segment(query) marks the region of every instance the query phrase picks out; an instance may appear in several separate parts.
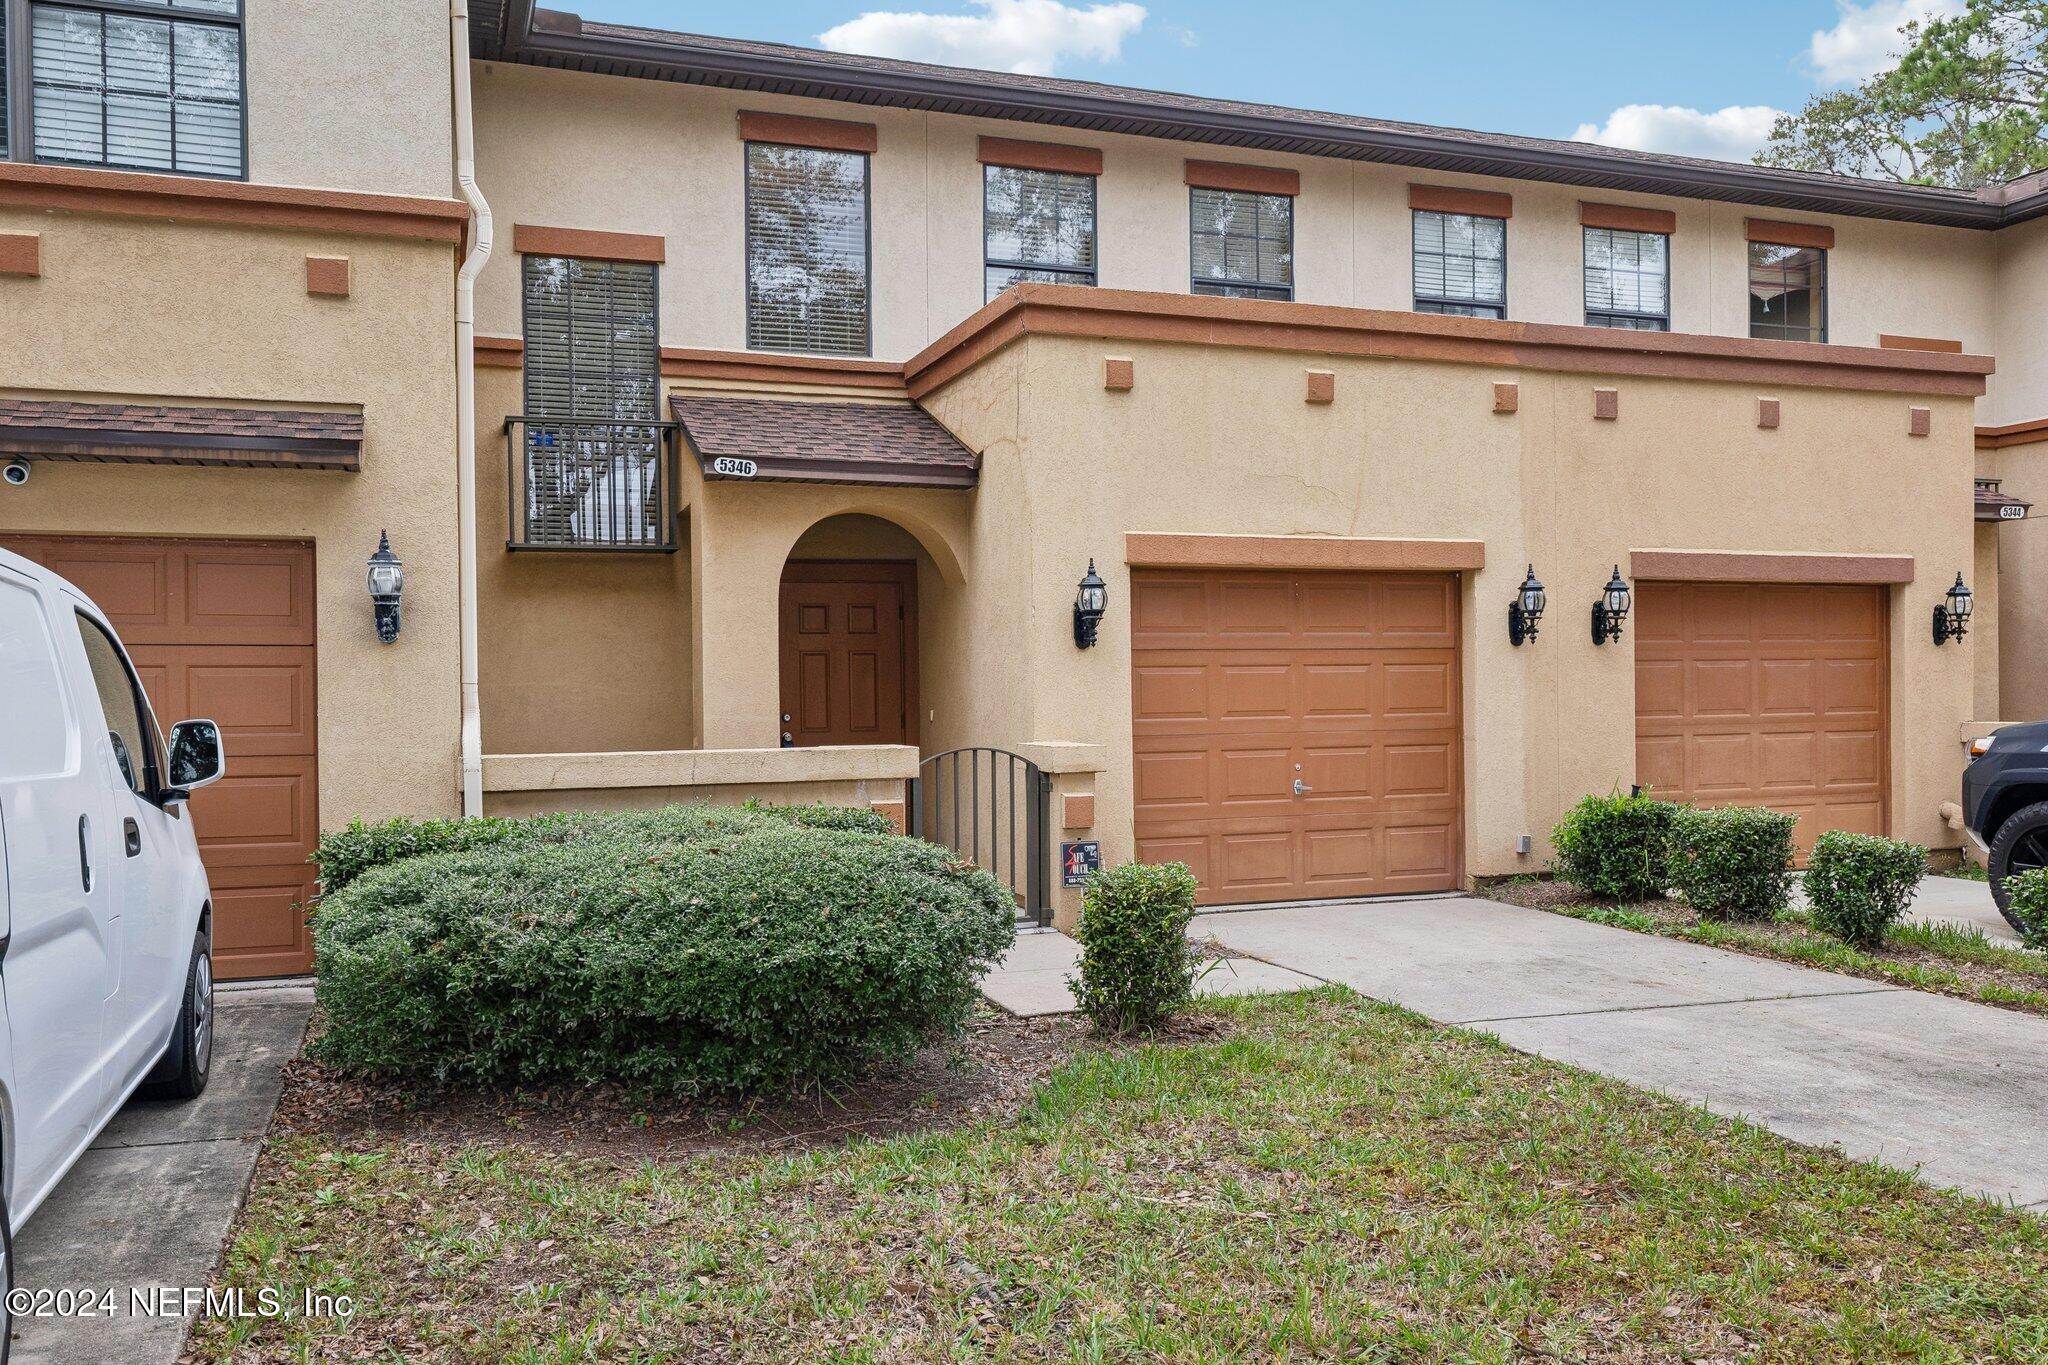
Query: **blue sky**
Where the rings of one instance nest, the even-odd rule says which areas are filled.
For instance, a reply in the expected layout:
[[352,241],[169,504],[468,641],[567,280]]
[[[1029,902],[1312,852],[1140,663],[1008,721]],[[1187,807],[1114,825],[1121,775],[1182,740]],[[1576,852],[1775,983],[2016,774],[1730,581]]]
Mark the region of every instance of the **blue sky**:
[[1725,0],[1715,3],[1583,0],[1567,5],[1487,0],[1439,0],[1435,3],[1187,0],[818,0],[750,6],[685,0],[552,0],[589,18],[970,65],[1033,70],[1118,83],[1496,131],[1597,140],[1649,149],[1745,160],[1761,141],[1773,111],[1796,109],[1810,93],[1881,68],[1904,19],[1960,8],[1960,0]]

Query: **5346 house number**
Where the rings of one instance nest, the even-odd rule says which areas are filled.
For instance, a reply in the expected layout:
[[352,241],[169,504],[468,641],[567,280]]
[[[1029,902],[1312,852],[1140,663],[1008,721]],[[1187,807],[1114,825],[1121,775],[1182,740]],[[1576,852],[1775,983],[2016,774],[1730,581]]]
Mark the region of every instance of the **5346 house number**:
[[742,478],[754,478],[759,468],[754,460],[735,457],[715,457],[712,463],[712,472],[718,475]]

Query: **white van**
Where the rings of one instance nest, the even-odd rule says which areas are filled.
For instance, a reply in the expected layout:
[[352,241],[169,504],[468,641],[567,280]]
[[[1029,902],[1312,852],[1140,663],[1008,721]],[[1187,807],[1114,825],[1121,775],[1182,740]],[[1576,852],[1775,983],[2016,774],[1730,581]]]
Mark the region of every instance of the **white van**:
[[5,1254],[4,1290],[13,1285],[11,1237],[135,1090],[192,1098],[207,1082],[212,1036],[209,887],[186,806],[190,790],[217,780],[225,772],[219,729],[211,720],[183,721],[163,740],[135,670],[103,614],[70,583],[20,556],[0,549],[0,1235]]

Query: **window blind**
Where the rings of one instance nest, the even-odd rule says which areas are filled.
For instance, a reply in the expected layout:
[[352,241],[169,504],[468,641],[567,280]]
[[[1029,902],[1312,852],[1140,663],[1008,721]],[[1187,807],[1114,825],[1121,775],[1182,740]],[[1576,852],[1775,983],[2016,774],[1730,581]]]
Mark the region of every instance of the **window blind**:
[[868,160],[864,154],[751,143],[746,146],[747,188],[748,346],[758,349],[863,355],[870,352]]
[[1663,234],[1588,227],[1583,231],[1584,294],[1587,325],[1639,330],[1669,330],[1669,237]]
[[1413,217],[1413,284],[1416,311],[1500,318],[1505,314],[1505,219],[1415,209]]
[[1292,197],[1202,188],[1190,190],[1192,290],[1198,294],[1242,297],[1288,299],[1292,293]]
[[984,167],[985,301],[991,301],[1012,284],[1027,282],[1065,283],[1091,285],[1096,284],[1096,176],[991,165]]
[[652,264],[587,261],[560,257],[524,256],[525,411],[531,416],[564,419],[658,421],[659,360],[656,315],[656,268]]
[[[244,174],[242,63],[242,36],[235,0],[146,0],[129,8],[165,10],[166,19],[93,7],[89,0],[75,5],[35,4],[31,11],[30,62],[35,155],[50,161],[233,177]],[[205,20],[167,17],[186,14],[210,16]]]

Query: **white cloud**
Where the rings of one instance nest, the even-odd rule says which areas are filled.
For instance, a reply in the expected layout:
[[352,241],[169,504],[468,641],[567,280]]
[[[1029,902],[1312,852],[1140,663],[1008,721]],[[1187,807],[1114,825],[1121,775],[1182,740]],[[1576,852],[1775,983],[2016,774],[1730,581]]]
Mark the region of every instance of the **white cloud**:
[[972,0],[981,14],[868,11],[817,36],[828,50],[1048,76],[1065,59],[1116,60],[1125,39],[1140,30],[1148,11],[1137,3],[1093,3],[1084,7],[1055,0]]
[[1957,15],[1964,10],[1963,0],[1868,0],[1860,5],[1852,0],[1837,0],[1838,21],[1832,29],[1813,32],[1807,59],[1815,75],[1826,83],[1836,84],[1863,80],[1895,65],[1902,47],[1898,32],[1906,22]]
[[1771,127],[1781,111],[1768,106],[1730,106],[1710,112],[1681,106],[1634,104],[1616,108],[1603,125],[1581,124],[1571,138],[1606,146],[1730,161],[1749,161],[1767,140]]

